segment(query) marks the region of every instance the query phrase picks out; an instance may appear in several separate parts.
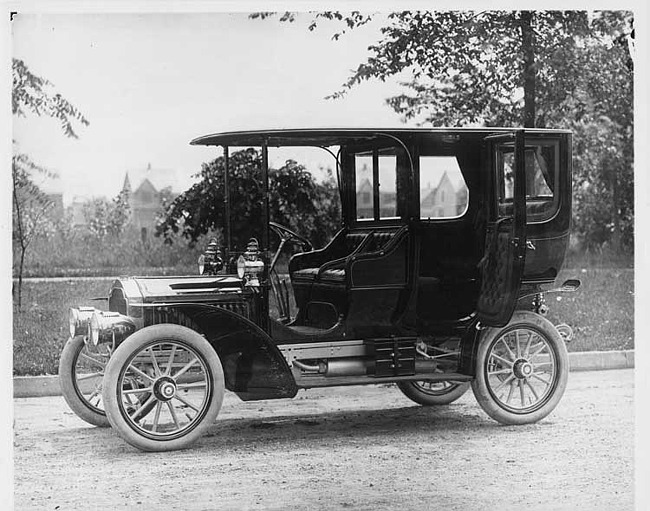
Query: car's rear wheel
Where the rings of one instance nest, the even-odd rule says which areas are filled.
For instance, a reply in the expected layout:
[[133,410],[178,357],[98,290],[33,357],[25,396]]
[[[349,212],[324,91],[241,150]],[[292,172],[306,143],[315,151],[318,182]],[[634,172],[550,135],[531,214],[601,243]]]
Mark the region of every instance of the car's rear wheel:
[[404,395],[420,405],[427,406],[447,405],[459,399],[470,388],[470,383],[462,383],[443,381],[407,381],[403,382],[398,382],[397,385]]
[[485,412],[491,417],[501,423],[511,425],[533,423],[545,417],[554,410],[566,389],[569,367],[568,354],[561,336],[550,322],[540,315],[527,311],[516,311],[508,325],[500,329],[490,328],[483,331],[478,350],[477,359],[476,379],[472,383],[472,388],[478,402]]
[[61,354],[59,365],[59,380],[62,393],[68,405],[75,414],[90,424],[101,427],[109,427],[110,423],[106,415],[102,398],[102,384],[106,365],[110,357],[110,352],[107,347],[101,346],[94,350],[89,350],[84,341],[84,336],[74,336],[67,341]]
[[186,448],[199,438],[215,420],[221,407],[225,390],[223,372],[220,360],[212,347],[202,336],[190,329],[179,325],[163,324],[144,328],[126,339],[115,351],[106,369],[103,394],[107,415],[111,424],[124,440],[135,447],[147,451],[168,451]]

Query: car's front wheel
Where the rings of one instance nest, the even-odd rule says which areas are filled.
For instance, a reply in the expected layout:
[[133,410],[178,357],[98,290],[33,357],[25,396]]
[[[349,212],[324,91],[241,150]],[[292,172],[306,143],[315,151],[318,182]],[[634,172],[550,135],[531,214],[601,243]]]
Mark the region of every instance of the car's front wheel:
[[124,440],[136,448],[147,451],[168,451],[186,448],[200,437],[215,420],[221,407],[225,390],[222,366],[217,354],[207,340],[191,329],[179,325],[163,324],[144,328],[126,339],[115,351],[106,369],[103,396],[107,415],[111,424]]
[[443,381],[439,382],[429,381],[405,381],[397,383],[398,388],[402,391],[403,394],[413,401],[421,405],[426,406],[448,405],[461,397],[470,387],[470,383],[462,383]]
[[568,355],[563,339],[552,324],[542,316],[528,311],[516,311],[508,325],[502,328],[489,328],[483,331],[477,354],[476,378],[472,383],[472,389],[479,404],[489,416],[501,423],[511,425],[533,423],[545,417],[554,410],[566,389],[569,367]]

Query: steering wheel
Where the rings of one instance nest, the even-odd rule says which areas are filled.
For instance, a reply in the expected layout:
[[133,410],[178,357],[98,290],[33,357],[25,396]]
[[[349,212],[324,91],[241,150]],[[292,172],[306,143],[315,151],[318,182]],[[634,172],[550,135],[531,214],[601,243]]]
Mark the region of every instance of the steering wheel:
[[310,251],[314,249],[310,241],[304,237],[296,233],[290,229],[282,225],[278,224],[274,222],[269,222],[269,227],[279,236],[281,241],[286,242],[290,241],[297,242],[302,246],[303,251]]

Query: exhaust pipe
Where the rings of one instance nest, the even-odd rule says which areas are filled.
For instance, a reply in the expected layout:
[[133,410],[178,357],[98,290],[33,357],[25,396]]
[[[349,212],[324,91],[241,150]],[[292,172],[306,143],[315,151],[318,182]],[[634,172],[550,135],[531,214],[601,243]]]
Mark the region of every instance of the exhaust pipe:
[[[320,374],[329,377],[356,376],[368,375],[374,373],[375,360],[370,358],[340,358],[320,362],[313,365],[294,360],[293,365],[304,372],[314,374]],[[434,360],[427,360],[415,359],[415,369],[416,373],[434,373],[438,368],[438,363]]]

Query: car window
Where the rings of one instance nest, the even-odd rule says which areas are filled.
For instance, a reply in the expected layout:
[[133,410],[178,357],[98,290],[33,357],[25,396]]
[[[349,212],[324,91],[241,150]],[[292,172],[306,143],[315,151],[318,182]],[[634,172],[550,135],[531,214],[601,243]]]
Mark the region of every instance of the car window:
[[397,170],[397,158],[393,155],[379,155],[378,161],[379,165],[379,196],[380,218],[383,219],[397,218],[396,184]]
[[372,155],[358,154],[355,157],[356,200],[357,220],[373,220],[373,215],[374,194],[373,181],[373,170]]
[[467,210],[469,202],[469,191],[455,156],[421,156],[419,160],[420,174],[420,218],[425,219],[442,219],[457,218],[463,215]]
[[[386,151],[377,153],[377,173],[378,181],[377,185],[378,193],[378,219],[397,219],[397,158],[393,151]],[[355,154],[356,216],[358,221],[368,221],[375,220],[375,188],[374,184],[375,174],[373,170],[373,158],[372,151]]]
[[[527,141],[524,154],[526,179],[526,214],[528,223],[540,222],[550,219],[557,210],[559,199],[556,185],[559,173],[559,149],[557,141],[538,141],[532,143]],[[495,153],[497,169],[499,207],[502,214],[509,214],[511,208],[514,191],[514,156],[512,144],[505,144],[499,147]]]

